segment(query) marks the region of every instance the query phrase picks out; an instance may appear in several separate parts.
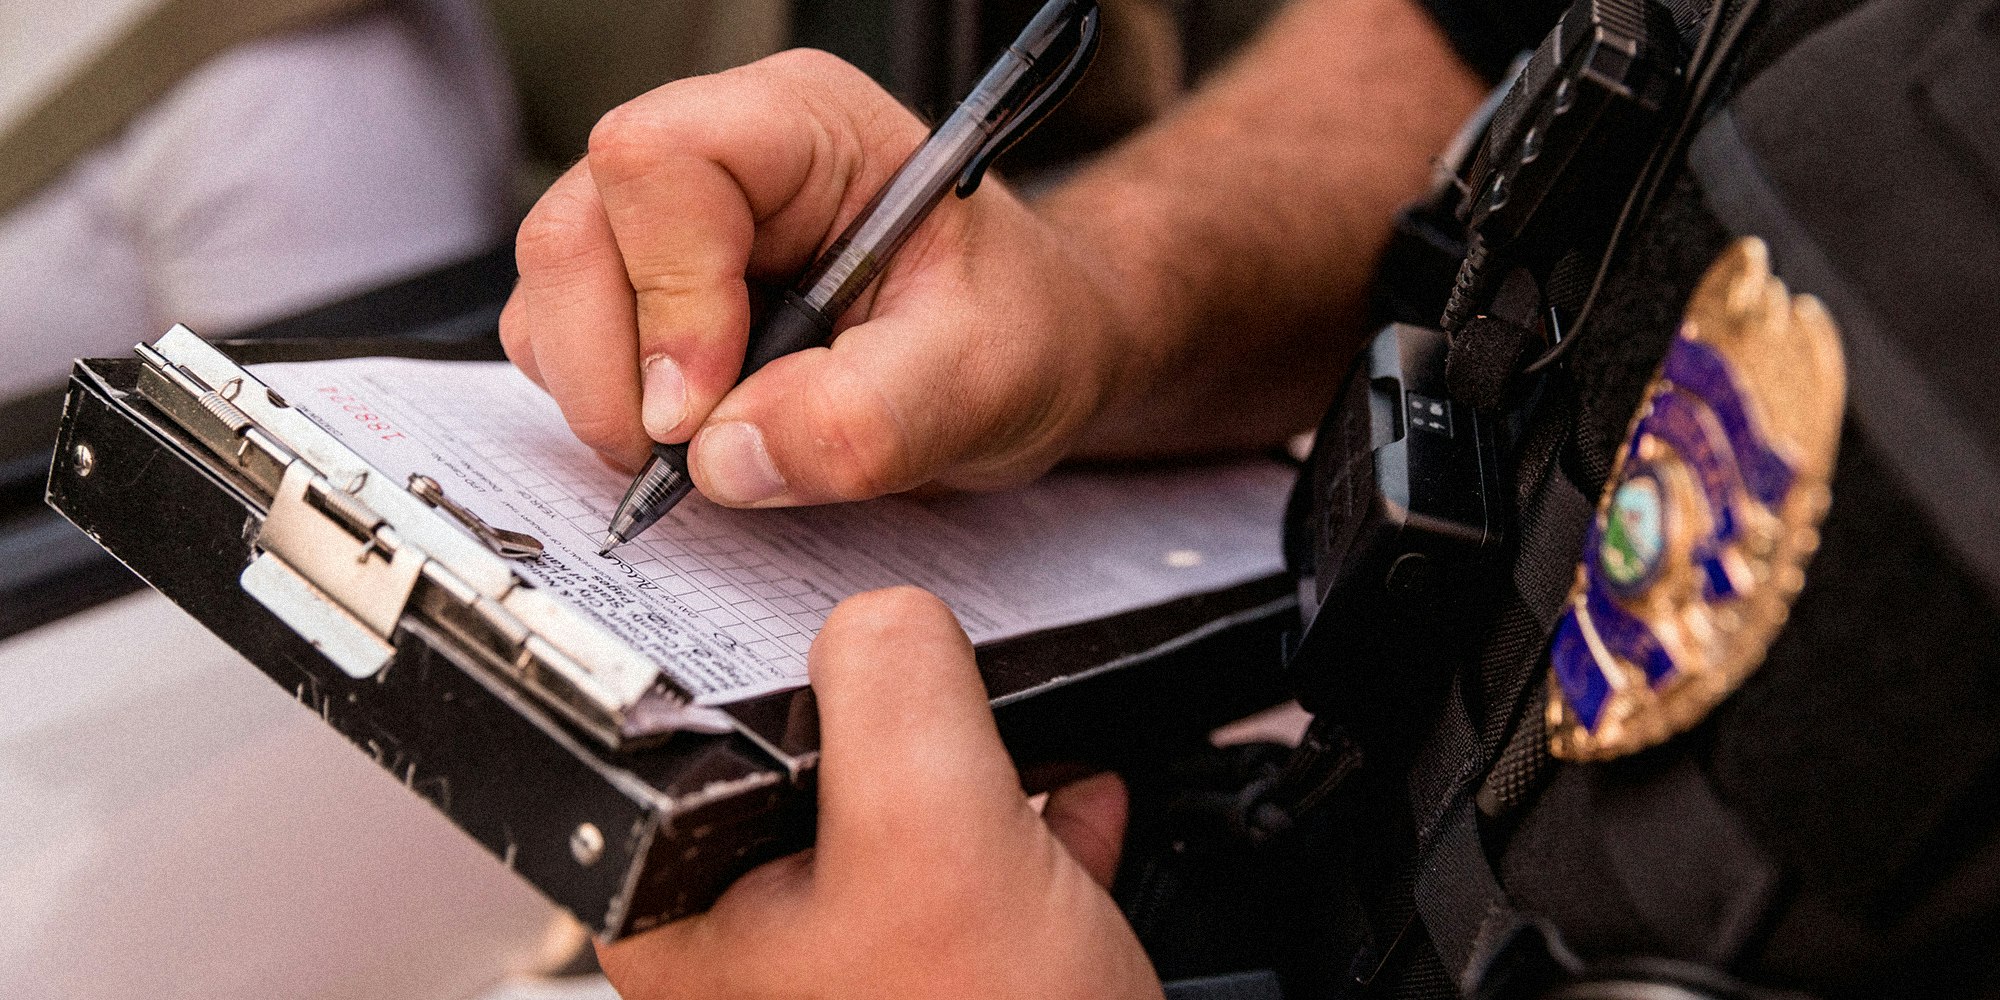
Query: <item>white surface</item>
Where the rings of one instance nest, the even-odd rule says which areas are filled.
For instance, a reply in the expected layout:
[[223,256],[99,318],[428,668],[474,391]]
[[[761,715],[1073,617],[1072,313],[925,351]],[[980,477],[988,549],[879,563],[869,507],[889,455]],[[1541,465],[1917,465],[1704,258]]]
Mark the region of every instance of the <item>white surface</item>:
[[629,482],[572,437],[553,402],[509,364],[369,359],[256,366],[254,373],[396,483],[420,472],[439,480],[447,494],[492,524],[529,532],[549,546],[543,559],[516,564],[525,576],[586,611],[709,704],[805,684],[807,646],[835,602],[857,592],[907,582],[933,591],[951,606],[975,643],[1008,638],[1216,590],[1281,571],[1279,527],[1293,472],[1275,461],[1108,472],[1060,471],[1027,488],[996,494],[908,498],[796,510],[736,511],[691,496],[655,528],[607,558],[595,553],[609,515]]
[[[511,94],[495,51],[471,0],[405,0],[313,31],[255,41],[211,60],[109,143],[0,220],[0,345],[9,360],[0,369],[0,400],[62,379],[76,356],[121,355],[177,321],[213,338],[471,255],[505,239],[513,222],[509,204],[514,145]],[[0,3],[0,33],[16,31],[71,47],[96,37],[68,16],[114,27],[129,6],[105,0],[43,4]],[[24,43],[17,37],[0,44],[0,54]]]
[[532,889],[263,675],[163,598],[146,592],[0,643],[0,997],[108,1000],[342,998],[450,1000],[472,996],[538,962],[558,913]]
[[621,1000],[617,993],[603,976],[587,976],[550,979],[526,979],[511,981],[482,996],[479,1000]]

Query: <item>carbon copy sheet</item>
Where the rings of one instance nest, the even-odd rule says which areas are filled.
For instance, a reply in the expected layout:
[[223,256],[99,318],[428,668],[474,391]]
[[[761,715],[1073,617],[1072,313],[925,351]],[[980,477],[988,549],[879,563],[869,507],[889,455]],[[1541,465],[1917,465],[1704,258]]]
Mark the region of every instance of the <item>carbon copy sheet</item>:
[[528,532],[546,544],[545,556],[516,564],[529,580],[560,595],[642,651],[704,703],[716,704],[805,684],[807,648],[834,604],[853,593],[898,584],[921,586],[946,600],[975,643],[991,642],[1129,611],[1267,576],[1282,569],[1278,528],[1293,471],[1274,460],[1144,469],[1058,471],[1029,486],[1004,493],[885,498],[864,503],[791,510],[737,511],[691,496],[657,526],[607,557],[595,552],[610,513],[630,480],[602,463],[570,434],[554,402],[507,363],[365,359],[258,365],[252,371],[378,469],[402,482],[416,472],[436,478],[449,496],[496,526]]

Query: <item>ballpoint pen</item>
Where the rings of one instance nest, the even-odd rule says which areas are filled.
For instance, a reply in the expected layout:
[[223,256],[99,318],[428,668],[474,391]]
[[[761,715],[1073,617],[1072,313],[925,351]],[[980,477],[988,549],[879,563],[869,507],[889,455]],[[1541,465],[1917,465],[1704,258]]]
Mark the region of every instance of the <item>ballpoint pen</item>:
[[[971,196],[994,161],[1048,114],[1074,87],[1095,54],[1100,30],[1098,0],[1050,0],[959,106],[899,169],[853,222],[751,333],[739,383],[776,358],[827,343],[838,318],[855,302],[950,189],[960,198]],[[613,513],[600,555],[633,539],[664,516],[694,488],[688,472],[688,445],[655,444],[651,456]]]

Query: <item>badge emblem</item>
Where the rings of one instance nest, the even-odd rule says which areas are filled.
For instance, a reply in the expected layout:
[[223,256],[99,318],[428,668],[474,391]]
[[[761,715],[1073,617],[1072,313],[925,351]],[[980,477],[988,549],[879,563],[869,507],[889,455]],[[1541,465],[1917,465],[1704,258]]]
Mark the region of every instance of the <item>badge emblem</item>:
[[1766,245],[1752,237],[1735,242],[1711,267],[1689,301],[1683,323],[1632,424],[1588,535],[1585,552],[1551,648],[1553,682],[1547,713],[1554,754],[1568,760],[1606,760],[1650,747],[1692,727],[1756,670],[1790,612],[1830,499],[1829,485],[1844,410],[1845,370],[1836,328],[1823,306],[1811,296],[1792,296],[1770,271]]

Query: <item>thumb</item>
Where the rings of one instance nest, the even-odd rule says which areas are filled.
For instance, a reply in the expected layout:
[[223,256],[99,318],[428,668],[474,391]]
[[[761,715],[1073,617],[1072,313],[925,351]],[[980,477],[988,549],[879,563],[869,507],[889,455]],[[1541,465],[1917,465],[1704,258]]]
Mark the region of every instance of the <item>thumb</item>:
[[1043,818],[1050,831],[1094,881],[1108,889],[1118,869],[1129,806],[1127,792],[1123,782],[1116,774],[1105,772],[1051,791],[1043,812]]
[[999,227],[986,242],[1006,246],[1001,260],[952,256],[952,247],[963,247],[976,203],[986,207],[982,220],[1026,211],[989,200],[984,188],[972,201],[947,205],[927,225],[941,233],[924,242],[932,252],[903,257],[880,281],[865,321],[846,327],[829,346],[779,357],[732,390],[711,413],[691,445],[691,474],[707,498],[731,507],[765,507],[852,501],[899,492],[934,481],[961,487],[985,488],[1022,482],[1054,464],[1104,397],[1104,369],[1095,300],[1043,273],[1043,261],[1023,261],[1050,237],[1002,220],[976,224]]
[[933,595],[908,587],[857,595],[836,607],[810,650],[809,667],[821,717],[819,851],[827,869],[837,869],[861,854],[907,851],[944,836],[964,846],[968,832],[994,828],[994,820],[1023,808],[1018,779],[997,732],[970,643],[948,608]]
[[[962,373],[984,371],[967,358],[964,344],[932,327],[893,317],[879,317],[847,329],[831,346],[777,358],[725,397],[691,444],[691,472],[706,497],[729,506],[784,506],[860,500],[907,490],[935,478],[969,449],[1000,436],[992,427],[987,387]],[[931,324],[950,322],[927,314]]]

